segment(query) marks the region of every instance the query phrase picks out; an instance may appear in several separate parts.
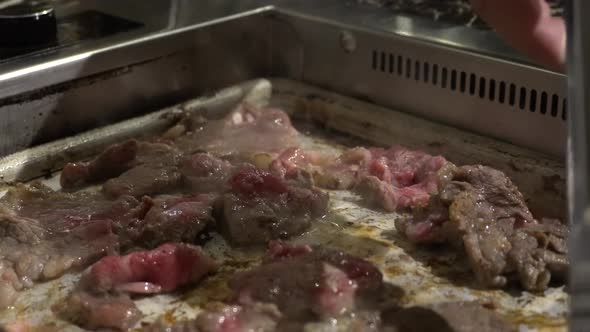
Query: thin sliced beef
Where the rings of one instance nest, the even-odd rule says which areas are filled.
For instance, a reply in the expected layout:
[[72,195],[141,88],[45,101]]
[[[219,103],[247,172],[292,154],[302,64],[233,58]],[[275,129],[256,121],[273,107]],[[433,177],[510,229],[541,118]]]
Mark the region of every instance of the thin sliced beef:
[[233,167],[229,161],[218,158],[208,153],[197,153],[184,158],[181,162],[180,170],[183,176],[184,184],[190,192],[197,193],[205,193],[222,192],[229,189],[228,181],[233,171]]
[[438,193],[442,185],[453,172],[455,167],[441,156],[432,156],[420,151],[413,151],[397,146],[395,146],[387,150],[375,148],[370,149],[372,159],[361,174],[355,187],[356,191],[370,204],[380,206],[388,211],[395,211],[408,208],[422,208],[427,206],[432,196]]
[[133,166],[118,176],[110,179],[103,184],[103,193],[109,197],[118,197],[126,195],[137,197],[148,194],[163,193],[178,187],[182,181],[182,175],[179,169],[179,165],[181,154],[179,150],[172,146],[166,144],[141,142],[138,149],[137,155],[132,164]]
[[79,187],[91,183],[102,181],[119,175],[133,166],[136,161],[136,157],[139,149],[139,145],[138,141],[132,139],[119,144],[115,144],[110,146],[95,158],[88,162],[69,163],[65,165],[61,173],[60,182],[61,186],[67,189]]
[[237,295],[236,301],[244,306],[254,302],[263,302],[274,303],[288,317],[294,319],[309,319],[315,316],[325,317],[336,316],[353,310],[355,293],[357,286],[355,282],[347,277],[345,273],[333,266],[323,262],[295,258],[291,260],[265,264],[252,271],[239,274],[230,284]]
[[133,244],[145,247],[152,248],[167,242],[179,242],[194,243],[197,239],[198,235],[209,225],[214,223],[212,212],[213,197],[209,195],[196,195],[194,196],[163,196],[153,199],[149,197],[144,197],[144,204],[149,207],[143,218],[127,229],[129,237]]
[[62,317],[89,330],[107,329],[125,331],[135,326],[143,315],[136,306],[134,302],[126,294],[98,296],[84,291],[76,291],[68,297],[59,310]]
[[261,332],[271,332],[276,331],[278,323],[282,316],[278,309],[273,304],[255,303],[250,303],[244,306],[236,305],[231,305],[207,309],[198,316],[196,320],[196,324],[201,332],[248,332],[252,331]]
[[362,311],[360,312],[356,312],[327,320],[315,322],[311,322],[304,325],[303,330],[305,332],[398,332],[390,328],[382,326],[379,312],[367,311]]
[[232,189],[229,193],[224,194],[218,204],[218,220],[221,231],[228,240],[237,245],[244,245],[263,244],[273,239],[282,239],[301,234],[310,227],[312,221],[325,215],[328,205],[328,194],[314,188],[306,188],[290,185],[281,179],[263,170],[251,167],[245,167],[236,173],[230,181]]
[[202,312],[196,319],[178,322],[171,324],[161,320],[147,327],[141,329],[141,332],[272,332],[277,331],[277,326],[280,319],[281,315],[276,306],[270,304],[254,303],[247,306],[218,304],[211,305]]
[[[325,169],[335,163],[333,156],[327,155],[314,151],[305,151],[300,148],[293,147],[285,150],[275,159],[268,166],[270,172],[274,175],[292,182],[308,186],[312,186],[318,181],[320,185],[325,184],[326,173],[331,173]],[[324,185],[325,188],[333,188],[332,186]]]
[[72,269],[83,268],[105,255],[118,252],[119,240],[114,234],[113,230],[133,218],[133,209],[138,202],[132,198],[124,197],[116,201],[107,201],[98,195],[82,193],[70,194],[56,192],[38,183],[29,186],[19,185],[9,190],[5,196],[0,199],[0,279],[1,303],[3,307],[11,304],[15,298],[15,291],[31,287],[37,282],[57,278]]
[[292,125],[288,116],[284,111],[274,108],[255,108],[248,105],[241,105],[221,120],[200,121],[194,122],[188,133],[175,139],[176,145],[183,151],[190,153],[203,150],[220,155],[240,154],[249,155],[260,152],[273,152],[277,153],[289,147],[299,146],[298,133]]
[[376,291],[380,290],[383,284],[383,277],[381,271],[370,262],[361,258],[348,254],[342,251],[330,249],[319,245],[314,246],[304,245],[295,245],[280,241],[271,241],[265,256],[264,262],[274,262],[291,259],[297,257],[303,257],[307,259],[326,262],[345,272],[347,276],[356,282],[358,286],[358,290],[363,296],[374,295]]
[[153,293],[169,292],[187,284],[196,282],[216,269],[216,263],[203,252],[200,247],[183,244],[165,244],[151,251],[137,251],[124,256],[106,256],[93,265],[88,272],[81,279],[82,288],[103,292],[113,290],[123,292],[148,294]]
[[360,194],[368,204],[383,208],[388,211],[396,211],[409,208],[419,208],[427,206],[431,197],[437,193],[443,185],[454,172],[455,166],[440,156],[432,156],[420,151],[411,150],[398,146],[394,146],[388,149],[359,147],[347,150],[337,158],[320,157],[316,152],[297,149],[287,149],[276,159],[271,164],[270,169],[273,174],[286,179],[295,178],[304,179],[310,176],[316,185],[330,189],[352,189]]
[[[25,218],[30,220],[27,227],[32,230],[26,234],[32,241],[34,237],[44,237],[40,234],[33,235],[34,223],[41,227],[45,235],[58,232],[68,231],[72,228],[91,220],[112,220],[118,223],[123,222],[131,217],[129,213],[140,203],[132,197],[123,196],[116,200],[107,200],[99,194],[81,192],[72,194],[56,192],[40,183],[36,182],[28,186],[24,185],[18,185],[7,192],[0,200],[0,216]],[[7,227],[14,227],[9,223],[2,223]]]
[[[234,290],[236,301],[244,305],[254,302],[275,303],[288,320],[297,320],[304,321],[317,317],[322,318],[335,317],[352,312],[357,309],[359,303],[363,303],[383,285],[381,273],[371,264],[359,258],[340,252],[317,247],[310,252],[306,246],[303,251],[283,243],[276,243],[271,246],[269,254],[276,259],[268,258],[264,264],[252,270],[238,274],[230,283],[230,287]],[[276,256],[277,248],[280,244],[283,248],[282,252],[289,251],[295,254],[288,256]]]
[[90,329],[108,328],[123,331],[133,327],[141,316],[141,314],[128,294],[150,294],[166,292],[171,292],[183,286],[200,281],[204,276],[216,269],[216,263],[203,252],[200,247],[183,244],[165,244],[153,250],[133,252],[125,256],[106,256],[93,265],[82,277],[77,287],[63,303],[55,309],[64,317],[85,328]]
[[452,180],[444,187],[439,196],[434,198],[429,208],[416,211],[410,220],[399,220],[396,225],[410,240],[421,243],[438,242],[448,242],[465,250],[471,266],[481,284],[488,287],[503,287],[512,276],[516,277],[525,289],[536,291],[546,289],[553,271],[557,277],[562,277],[567,265],[566,249],[567,227],[554,220],[535,220],[528,208],[522,195],[510,180],[501,172],[485,166],[463,166],[458,169]]
[[405,308],[400,310],[396,309],[389,311],[385,311],[382,315],[382,319],[385,326],[392,329],[389,331],[396,332],[428,332],[432,331],[449,332],[470,332],[474,331],[487,332],[516,332],[516,327],[508,323],[501,317],[492,311],[484,308],[480,304],[473,302],[452,302],[450,303],[443,303],[422,307],[415,307]]

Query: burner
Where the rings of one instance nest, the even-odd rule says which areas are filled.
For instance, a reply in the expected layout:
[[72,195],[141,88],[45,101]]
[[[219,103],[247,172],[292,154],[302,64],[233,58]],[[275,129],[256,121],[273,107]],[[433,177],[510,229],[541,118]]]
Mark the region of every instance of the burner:
[[92,10],[86,11],[57,19],[52,7],[40,5],[17,5],[0,10],[0,27],[2,27],[0,35],[0,63],[27,56],[33,56],[53,51],[57,49],[75,45],[86,41],[95,40],[142,27],[143,24]]
[[[468,0],[357,0],[359,2],[388,8],[396,12],[429,18],[433,20],[458,25],[463,25],[478,29],[490,29],[472,10]],[[565,0],[546,0],[550,7],[554,16],[563,16],[563,13]]]
[[24,4],[16,5],[0,9],[0,45],[6,47],[22,47],[40,45],[44,45],[55,42],[57,37],[57,23],[54,8],[45,4],[32,2]]

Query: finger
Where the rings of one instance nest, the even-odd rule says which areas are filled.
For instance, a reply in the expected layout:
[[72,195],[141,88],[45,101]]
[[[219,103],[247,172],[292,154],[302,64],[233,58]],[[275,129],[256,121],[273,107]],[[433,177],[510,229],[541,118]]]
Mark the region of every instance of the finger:
[[549,5],[543,0],[471,0],[471,4],[478,15],[491,26],[505,39],[508,44],[524,53],[532,59],[555,69],[562,70],[565,62],[566,29],[564,21],[559,18],[552,17]]

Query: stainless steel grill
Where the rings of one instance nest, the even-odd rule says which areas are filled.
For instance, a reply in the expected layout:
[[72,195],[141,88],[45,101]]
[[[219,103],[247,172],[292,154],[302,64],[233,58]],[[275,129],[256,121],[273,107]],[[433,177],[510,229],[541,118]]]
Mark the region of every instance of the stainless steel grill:
[[[310,109],[313,116],[343,118],[338,129],[379,144],[388,144],[391,139],[446,155],[459,163],[476,160],[504,170],[520,185],[536,211],[563,216],[565,208],[564,160],[566,139],[567,101],[566,78],[562,75],[534,65],[507,47],[488,29],[474,29],[468,25],[430,20],[352,1],[334,0],[242,0],[161,1],[121,0],[69,2],[58,15],[66,16],[90,10],[137,23],[140,27],[101,38],[81,41],[33,56],[27,55],[0,62],[0,158],[1,182],[24,181],[59,170],[65,161],[87,157],[105,144],[140,132],[160,129],[170,123],[159,115],[177,113],[178,107],[78,136],[72,135],[135,117],[233,85],[261,77],[271,78],[276,96],[273,101],[300,112]],[[557,287],[543,297],[526,294],[514,299],[504,293],[492,295],[521,323],[535,319],[548,331],[565,330],[567,293]],[[203,103],[209,107],[233,104],[243,98],[246,90],[234,88],[185,107],[190,110]],[[521,300],[530,304],[525,313],[515,309]],[[362,122],[363,112],[372,113],[371,121]],[[171,298],[160,298],[158,303],[170,304]],[[141,309],[152,310],[148,302]]]

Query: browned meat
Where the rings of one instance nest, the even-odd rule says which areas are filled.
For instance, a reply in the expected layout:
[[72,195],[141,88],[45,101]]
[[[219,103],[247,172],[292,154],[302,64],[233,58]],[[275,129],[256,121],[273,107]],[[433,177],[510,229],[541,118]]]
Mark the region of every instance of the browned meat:
[[242,169],[233,176],[231,180],[232,192],[223,195],[219,203],[219,216],[218,220],[221,231],[228,240],[237,245],[263,244],[273,239],[286,238],[301,234],[310,227],[312,221],[323,216],[327,212],[328,200],[328,195],[315,188],[303,188],[289,185],[277,177],[265,171],[251,167],[247,167]]
[[141,294],[149,294],[175,291],[178,287],[197,282],[209,273],[216,269],[216,264],[199,247],[182,244],[165,244],[153,250],[133,252],[125,256],[106,256],[93,265],[82,277],[77,287],[62,305],[55,308],[66,318],[83,327],[90,329],[107,328],[119,330],[127,330],[134,325],[142,315],[126,293]]
[[151,293],[170,292],[184,285],[197,282],[209,273],[216,270],[216,263],[204,253],[200,247],[183,244],[174,244],[168,243],[150,251],[141,251],[133,252],[125,256],[106,256],[93,265],[80,281],[81,286],[85,289],[100,292],[115,290],[122,292],[139,293],[147,294]]
[[372,204],[383,207],[386,211],[394,211],[409,208],[422,208],[427,206],[431,197],[439,192],[442,182],[454,171],[454,166],[441,156],[432,156],[420,151],[413,151],[398,146],[394,146],[387,150],[375,148],[370,149],[371,157],[369,164],[364,166],[364,173],[360,176],[355,189],[367,201]]
[[194,320],[183,321],[172,324],[167,323],[161,320],[147,327],[141,329],[141,332],[272,332],[277,331],[277,324],[282,315],[275,306],[270,304],[254,303],[247,306],[231,305],[220,304],[212,305],[204,311]]
[[369,204],[383,208],[388,211],[394,211],[409,208],[419,208],[427,206],[432,195],[436,194],[454,171],[455,166],[440,156],[432,156],[420,151],[414,151],[398,146],[394,146],[388,149],[376,148],[367,149],[359,147],[347,150],[337,158],[323,157],[314,152],[297,149],[287,149],[276,159],[271,164],[270,169],[273,174],[285,179],[312,177],[314,183],[322,187],[332,189],[353,189],[361,195]]
[[189,191],[195,193],[202,193],[223,192],[229,189],[228,181],[232,173],[233,168],[230,162],[216,157],[208,153],[196,153],[182,160],[180,170],[183,176],[184,182]]
[[261,332],[271,332],[276,331],[277,325],[282,316],[276,307],[271,304],[255,303],[251,303],[245,306],[233,305],[207,309],[196,319],[196,324],[202,332],[248,332],[252,331]]
[[391,331],[408,332],[428,332],[432,331],[449,332],[470,332],[474,331],[485,332],[513,332],[517,329],[508,323],[498,315],[476,303],[472,302],[455,302],[453,303],[443,303],[434,305],[427,307],[414,307],[397,310],[385,311],[382,315],[383,321],[386,326],[394,329]]
[[129,140],[122,143],[109,146],[105,151],[89,162],[69,163],[65,165],[62,171],[60,179],[61,186],[68,189],[108,179],[119,175],[128,169],[132,167],[136,159],[139,147],[139,143],[135,140]]
[[137,221],[133,226],[126,229],[128,238],[136,245],[140,245],[144,247],[152,248],[166,242],[179,242],[194,243],[197,237],[206,227],[214,222],[212,215],[212,205],[213,197],[208,195],[199,195],[195,196],[162,196],[155,199],[144,197],[144,203],[149,209],[143,218]]
[[140,197],[143,195],[160,193],[165,192],[180,185],[181,181],[181,174],[176,166],[148,165],[139,165],[129,170],[118,177],[107,181],[103,186],[103,193],[109,197],[118,197],[128,195],[136,197]]
[[203,150],[220,155],[239,154],[250,155],[259,152],[280,152],[286,148],[298,145],[298,132],[294,129],[288,116],[284,111],[274,108],[264,108],[260,109],[241,104],[238,108],[222,119],[196,123],[188,134],[178,137],[175,141],[176,145],[183,151],[190,153]]
[[28,186],[19,185],[9,191],[0,201],[0,282],[4,307],[14,300],[14,291],[30,287],[36,282],[58,277],[71,269],[84,267],[106,254],[116,252],[118,248],[118,239],[113,233],[113,224],[122,223],[130,217],[127,213],[138,202],[133,199],[123,198],[117,201],[107,201],[96,195],[59,193],[39,184]]
[[359,311],[361,312],[356,312],[349,315],[345,315],[327,320],[315,322],[306,323],[303,329],[304,331],[323,332],[397,332],[393,328],[382,326],[379,312],[367,311]]
[[340,252],[317,247],[310,252],[306,250],[298,250],[285,244],[275,243],[270,251],[270,256],[277,252],[276,246],[280,245],[296,254],[290,257],[282,256],[275,261],[271,260],[257,268],[238,275],[229,283],[236,295],[236,302],[245,305],[254,302],[274,303],[288,319],[303,321],[319,317],[336,317],[356,310],[358,303],[364,302],[363,297],[370,297],[383,286],[381,273],[371,264],[359,258]]
[[458,169],[452,181],[444,187],[439,197],[435,198],[428,209],[415,212],[411,220],[399,220],[396,225],[411,241],[424,243],[435,242],[448,242],[465,249],[471,265],[478,279],[486,287],[503,287],[511,276],[515,275],[526,290],[544,290],[547,286],[553,271],[557,277],[564,275],[567,264],[565,241],[567,237],[568,228],[557,221],[545,220],[539,222],[534,219],[526,204],[522,195],[507,177],[501,172],[485,166],[463,166]]
[[133,167],[129,169],[117,177],[109,179],[103,186],[103,190],[104,194],[110,197],[119,197],[125,195],[140,197],[148,194],[163,193],[172,189],[180,185],[182,177],[178,167],[181,154],[177,149],[167,144],[140,142],[136,158],[133,163]]
[[128,295],[107,295],[99,297],[84,291],[77,291],[67,298],[66,302],[58,309],[63,317],[89,330],[108,329],[126,331],[131,328],[141,319],[142,315]]

